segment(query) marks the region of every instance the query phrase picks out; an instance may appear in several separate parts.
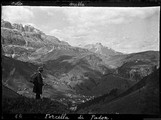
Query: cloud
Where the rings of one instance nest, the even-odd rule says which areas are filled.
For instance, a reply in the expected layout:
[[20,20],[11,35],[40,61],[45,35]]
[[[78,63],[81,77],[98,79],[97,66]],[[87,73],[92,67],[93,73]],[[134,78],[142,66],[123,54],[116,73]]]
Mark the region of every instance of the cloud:
[[39,6],[41,7],[35,7],[36,10],[38,8],[39,11],[42,11],[46,13],[46,15],[53,17],[55,14],[56,13],[61,12],[63,8],[62,7],[58,7],[54,6],[55,7],[48,6],[50,7],[43,6]]
[[139,40],[135,39],[137,40],[132,40],[132,38],[123,37],[122,39],[118,39],[114,40],[114,43],[113,41],[111,45],[108,46],[113,46],[112,48],[117,51],[120,51],[126,53],[140,52],[141,51],[154,50],[159,51],[159,44],[158,40],[156,40],[152,41],[147,39],[145,40]]
[[94,41],[94,37],[92,37],[98,33],[98,31],[97,30],[88,28],[87,27],[85,28],[86,27],[76,26],[78,27],[70,26],[72,27],[67,27],[63,29],[59,30],[61,29],[54,29],[49,32],[49,34],[57,37],[61,40],[68,42],[69,42],[69,44],[76,46],[80,44],[78,43],[84,43],[88,44],[90,42]]
[[42,6],[38,8],[40,11],[47,12],[45,13],[49,16],[53,16],[54,15],[54,11],[56,8],[53,9],[52,7],[48,7]]
[[[66,41],[70,44],[75,46],[81,44],[86,44],[98,42],[102,42],[102,44],[109,46],[116,50],[121,51],[133,51],[137,50],[144,49],[141,45],[145,45],[145,43],[138,42],[149,39],[149,35],[157,31],[155,25],[153,28],[151,23],[156,24],[158,21],[156,17],[158,17],[160,8],[158,7],[118,7],[60,7],[38,7],[16,6],[6,6],[2,8],[2,18],[11,22],[16,23],[29,24],[43,31],[44,33],[52,35],[60,39],[61,40]],[[154,34],[151,39],[155,38],[156,34]],[[129,42],[128,39],[133,40],[133,42]],[[148,48],[156,47],[154,45]],[[153,19],[146,19],[151,17]],[[149,30],[151,32],[145,32]],[[126,41],[126,37],[129,37]],[[153,31],[150,29],[154,28]],[[150,45],[152,43],[150,40]]]
[[26,25],[30,25],[36,28],[38,27],[33,23],[25,23],[24,26]]
[[18,6],[3,6],[2,9],[2,17],[3,19],[11,22],[13,23],[17,22],[15,23],[25,23],[31,21],[34,16],[33,12],[31,11],[30,7]]
[[[120,40],[118,33],[114,37],[114,34],[110,32],[112,27],[111,26],[109,27],[109,24],[114,24],[116,29],[116,27],[119,24],[131,22],[135,22],[135,20],[140,19],[145,19],[156,13],[157,10],[158,12],[158,8],[130,8],[101,8],[93,7],[95,8],[90,7],[78,8],[71,7],[68,7],[61,9],[65,16],[63,17],[68,21],[70,26],[66,27],[62,29],[56,30],[55,29],[50,32],[51,34],[56,36],[62,40],[69,42],[72,45],[78,45],[78,43],[82,43],[84,44],[95,43],[99,41],[108,46],[112,46],[113,49],[120,50],[127,50],[132,51],[139,48],[134,48],[133,46],[134,44],[138,46],[139,46],[140,42],[137,42],[140,40],[133,40],[134,38],[129,43],[129,39],[121,40],[122,38]],[[125,39],[129,34],[130,33],[125,33]],[[105,26],[109,28],[110,29],[105,28]],[[113,32],[117,30],[113,29]],[[119,34],[124,33],[123,31]],[[130,28],[133,29],[135,28]]]
[[68,21],[72,24],[80,24],[88,26],[93,26],[97,24],[100,25],[102,25],[110,23],[114,24],[118,24],[131,21],[132,19],[132,18],[136,17],[140,19],[143,19],[149,16],[150,16],[160,9],[155,7],[141,8],[135,8],[137,7],[131,8],[117,8],[109,7],[111,8],[101,7],[93,7],[75,8],[69,8],[71,7],[63,9],[65,14],[66,14]]
[[58,29],[54,29],[49,32],[49,33],[54,35],[55,34],[60,34],[60,35],[64,34],[69,37],[81,37],[90,35],[99,32],[97,30],[93,29],[93,30],[89,28],[85,27],[77,26],[69,26],[71,27],[67,27],[65,28],[60,30]]

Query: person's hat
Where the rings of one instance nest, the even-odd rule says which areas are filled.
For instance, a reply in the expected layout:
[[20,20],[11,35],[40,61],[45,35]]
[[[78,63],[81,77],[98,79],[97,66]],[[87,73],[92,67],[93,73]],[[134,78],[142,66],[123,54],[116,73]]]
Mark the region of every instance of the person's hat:
[[39,67],[38,70],[39,71],[43,71],[43,67]]

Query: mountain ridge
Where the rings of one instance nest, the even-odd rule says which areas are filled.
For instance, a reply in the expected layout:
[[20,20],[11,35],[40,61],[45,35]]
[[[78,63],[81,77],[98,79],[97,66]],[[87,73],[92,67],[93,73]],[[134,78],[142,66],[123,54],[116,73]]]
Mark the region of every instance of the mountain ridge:
[[[11,23],[7,21],[1,20],[1,38],[2,48],[4,52],[4,54],[11,57],[15,57],[16,59],[23,60],[31,61],[30,58],[31,57],[35,59],[36,59],[49,52],[53,50],[53,48],[59,46],[57,47],[65,48],[63,47],[69,48],[71,47],[67,42],[63,41],[61,41],[57,38],[55,36],[47,35],[46,34],[30,25],[25,25],[24,28],[22,24],[15,24],[17,23],[11,24]],[[36,55],[37,51],[39,51],[38,55]],[[37,49],[41,49],[41,53],[40,50]]]
[[21,25],[17,24],[14,24],[14,28],[9,22],[4,22],[1,28],[2,66],[2,81],[4,85],[12,89],[19,94],[29,97],[34,97],[34,94],[32,92],[32,85],[29,81],[29,76],[40,66],[44,66],[44,72],[45,84],[43,93],[43,97],[45,97],[58,100],[65,104],[69,103],[73,105],[77,105],[88,101],[96,97],[109,94],[115,97],[115,95],[119,95],[124,92],[133,85],[138,83],[142,78],[147,76],[153,72],[153,68],[159,67],[159,51],[148,51],[136,53],[129,54],[125,54],[119,53],[109,48],[104,46],[100,42],[90,47],[88,46],[89,49],[77,47],[73,47],[66,42],[60,40],[54,36],[47,35],[44,33],[31,26],[25,28]]
[[108,57],[111,56],[119,55],[123,55],[123,53],[119,52],[116,51],[106,46],[103,46],[102,43],[97,43],[93,44],[89,44],[82,46],[79,47],[85,48],[95,53],[103,55]]

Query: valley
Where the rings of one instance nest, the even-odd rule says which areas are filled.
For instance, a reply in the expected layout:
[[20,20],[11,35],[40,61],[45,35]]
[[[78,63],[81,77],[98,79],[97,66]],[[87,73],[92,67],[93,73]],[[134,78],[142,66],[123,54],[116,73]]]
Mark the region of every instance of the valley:
[[[16,96],[22,96],[28,99],[32,99],[36,96],[32,91],[34,85],[30,82],[30,76],[35,72],[39,66],[43,66],[44,70],[43,74],[44,82],[42,98],[47,100],[56,101],[66,109],[79,113],[87,113],[91,112],[96,113],[106,113],[111,114],[114,112],[118,112],[124,114],[139,113],[140,115],[142,111],[135,112],[139,109],[136,105],[138,101],[134,99],[143,99],[139,96],[144,96],[147,90],[151,89],[147,86],[160,78],[158,76],[153,78],[152,76],[158,75],[158,69],[160,68],[159,57],[159,51],[148,51],[136,53],[126,54],[121,53],[104,46],[100,43],[93,45],[89,45],[82,47],[75,47],[70,45],[66,42],[60,40],[54,36],[50,36],[37,29],[32,26],[23,26],[19,24],[12,24],[7,21],[1,20],[1,43],[2,56],[1,54],[2,62],[2,77],[3,93],[2,97],[6,98],[6,96],[11,98],[13,97],[12,92]],[[127,107],[131,105],[130,102],[134,102],[130,110]],[[122,112],[123,106],[127,108]],[[125,105],[128,101],[129,104]],[[119,104],[124,104],[120,106]]]

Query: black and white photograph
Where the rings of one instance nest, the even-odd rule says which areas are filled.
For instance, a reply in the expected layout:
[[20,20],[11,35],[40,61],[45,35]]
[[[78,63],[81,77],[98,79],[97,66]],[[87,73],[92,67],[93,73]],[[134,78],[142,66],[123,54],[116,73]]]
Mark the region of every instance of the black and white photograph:
[[160,111],[159,100],[159,82],[160,60],[160,6],[134,7],[94,7],[46,6],[17,6],[7,5],[1,7],[1,54],[2,84],[2,114],[16,114],[20,115],[27,114],[110,114],[134,114],[159,115]]

